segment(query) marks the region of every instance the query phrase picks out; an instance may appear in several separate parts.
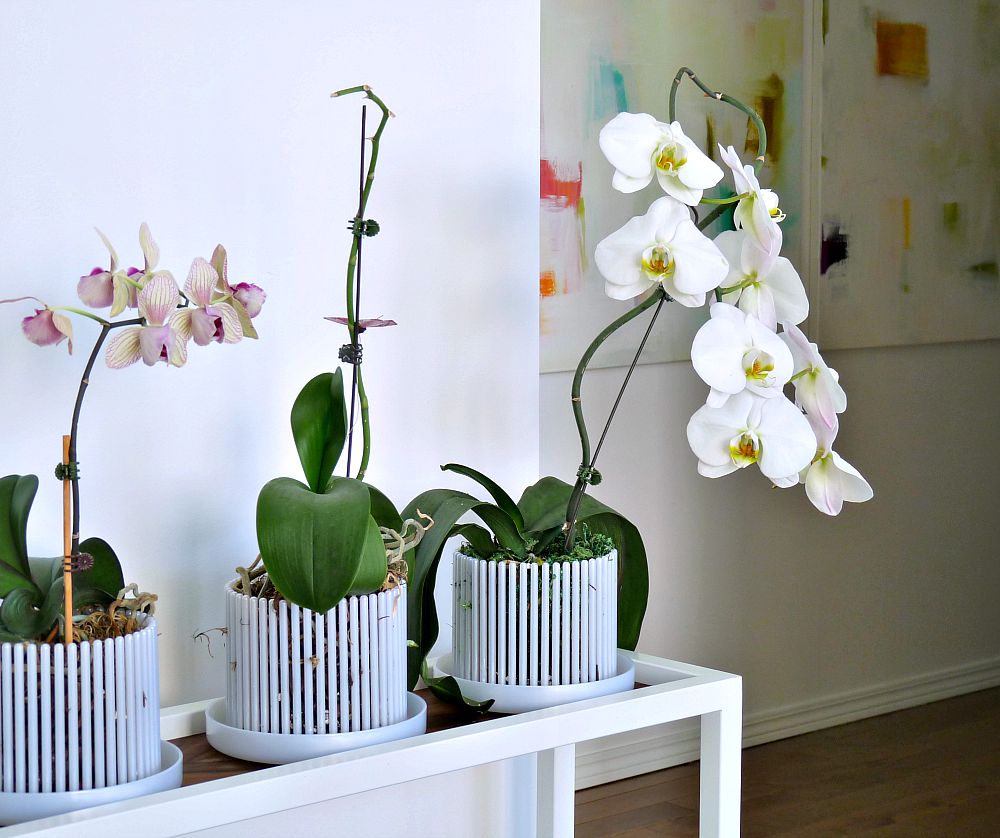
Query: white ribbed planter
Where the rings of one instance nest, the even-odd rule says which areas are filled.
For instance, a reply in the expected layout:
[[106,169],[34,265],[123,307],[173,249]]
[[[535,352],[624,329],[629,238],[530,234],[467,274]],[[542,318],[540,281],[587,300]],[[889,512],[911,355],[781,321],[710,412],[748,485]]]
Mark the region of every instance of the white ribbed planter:
[[[209,718],[209,741],[220,751],[263,762],[287,762],[423,732],[426,719],[423,701],[407,699],[406,585],[374,595],[348,597],[324,615],[289,603],[235,593],[230,584],[226,587],[228,680],[224,719]],[[280,734],[302,734],[302,737],[284,737]],[[240,731],[256,734],[240,737]]]
[[180,785],[180,757],[171,750],[166,761],[161,751],[156,622],[147,616],[143,628],[125,637],[93,642],[66,644],[3,643],[0,649],[0,824],[79,808]]
[[454,558],[453,649],[450,674],[469,681],[519,687],[548,687],[594,683],[618,675],[617,642],[617,550],[601,558],[545,564],[485,561],[456,552]]

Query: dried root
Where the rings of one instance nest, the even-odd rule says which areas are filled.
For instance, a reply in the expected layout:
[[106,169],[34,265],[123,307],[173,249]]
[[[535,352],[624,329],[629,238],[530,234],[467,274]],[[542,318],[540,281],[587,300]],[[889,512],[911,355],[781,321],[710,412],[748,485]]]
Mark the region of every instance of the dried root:
[[102,640],[125,636],[140,629],[139,616],[145,614],[152,615],[155,611],[155,604],[158,598],[155,594],[139,591],[138,586],[133,583],[122,589],[115,600],[104,610],[99,610],[75,619],[73,627],[74,642]]

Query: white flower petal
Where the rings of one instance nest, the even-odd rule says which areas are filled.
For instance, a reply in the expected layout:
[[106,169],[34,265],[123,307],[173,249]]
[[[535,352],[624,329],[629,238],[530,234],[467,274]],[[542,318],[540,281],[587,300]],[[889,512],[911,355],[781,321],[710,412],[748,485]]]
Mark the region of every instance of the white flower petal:
[[865,502],[873,498],[874,494],[872,487],[856,468],[845,460],[836,451],[831,451],[830,456],[834,465],[840,473],[843,499],[848,502]]
[[117,269],[118,263],[118,257],[114,248],[110,241],[100,229],[95,228],[95,230],[108,250],[110,257],[110,273],[114,273]]
[[630,178],[642,178],[652,174],[652,155],[659,143],[662,136],[664,126],[649,114],[624,112],[618,114],[601,129],[599,136],[599,145],[605,156],[614,168]]
[[642,189],[650,183],[653,177],[652,167],[648,176],[637,178],[630,177],[618,171],[615,172],[612,179],[612,187],[616,190],[628,194],[636,192]]
[[746,333],[731,320],[715,317],[717,304],[712,306],[712,318],[701,326],[694,338],[691,349],[691,360],[696,373],[712,388],[726,394],[737,394],[746,387],[746,377],[741,361],[746,349]]
[[809,312],[809,301],[802,280],[789,260],[784,257],[779,257],[764,280],[771,291],[776,316],[779,321],[797,324],[805,320]]
[[677,225],[676,233],[670,243],[671,254],[675,262],[675,266],[672,278],[677,289],[687,294],[695,294],[708,292],[719,286],[729,273],[729,264],[724,255],[714,243],[701,233],[690,219],[686,219]]
[[139,337],[141,329],[137,326],[124,329],[112,337],[108,342],[105,353],[105,362],[108,367],[114,369],[121,369],[131,365],[138,361],[141,355]]
[[760,400],[760,423],[758,431],[762,440],[762,450],[759,465],[762,473],[771,478],[781,478],[798,472],[809,464],[816,452],[816,439],[806,417],[786,398]]
[[160,253],[158,246],[152,237],[151,232],[146,222],[143,222],[140,227],[139,235],[140,245],[145,258],[145,271],[149,272],[154,270],[158,262]]
[[150,278],[138,295],[138,305],[141,315],[149,325],[160,326],[164,324],[177,305],[180,299],[180,295],[175,281],[169,272],[158,272]]
[[725,476],[738,470],[738,466],[731,462],[721,465],[712,465],[699,461],[697,468],[698,473],[702,476],[710,478],[716,478]]
[[204,308],[210,304],[213,292],[219,279],[218,273],[212,265],[200,256],[193,260],[184,288],[185,295],[197,306]]
[[703,195],[703,190],[689,187],[680,181],[676,173],[666,173],[657,168],[656,173],[657,180],[662,189],[671,197],[689,206],[695,206],[700,202]]
[[730,397],[722,407],[701,406],[689,420],[687,428],[687,436],[690,447],[698,459],[709,466],[720,466],[733,465],[730,449],[731,438],[747,429],[747,421],[752,399],[750,395],[744,392]]
[[832,516],[838,515],[842,508],[844,499],[838,474],[829,456],[809,466],[804,483],[807,496],[811,503],[819,510],[825,514]]
[[789,476],[780,478],[770,478],[774,486],[778,488],[789,488],[796,485],[800,482],[799,474],[794,474]]

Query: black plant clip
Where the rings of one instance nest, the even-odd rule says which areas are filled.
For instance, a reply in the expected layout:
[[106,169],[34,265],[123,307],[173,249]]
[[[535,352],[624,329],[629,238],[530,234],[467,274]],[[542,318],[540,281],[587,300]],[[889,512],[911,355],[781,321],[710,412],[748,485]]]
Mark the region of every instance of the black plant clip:
[[344,344],[339,351],[339,358],[342,362],[351,364],[356,366],[361,364],[362,360],[362,348],[361,344]]

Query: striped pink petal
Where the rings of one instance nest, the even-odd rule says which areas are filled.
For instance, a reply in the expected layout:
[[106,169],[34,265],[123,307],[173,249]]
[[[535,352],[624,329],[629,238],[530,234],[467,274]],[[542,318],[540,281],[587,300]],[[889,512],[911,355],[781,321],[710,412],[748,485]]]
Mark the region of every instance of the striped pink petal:
[[105,352],[105,362],[108,367],[114,369],[121,369],[131,365],[138,361],[141,356],[140,337],[141,330],[138,326],[124,329],[110,339]]
[[184,288],[185,295],[196,305],[203,308],[209,305],[219,277],[216,269],[203,258],[198,257],[193,260]]
[[138,294],[138,306],[141,315],[149,326],[162,326],[176,307],[180,299],[180,294],[173,276],[168,272],[159,272],[154,274]]

